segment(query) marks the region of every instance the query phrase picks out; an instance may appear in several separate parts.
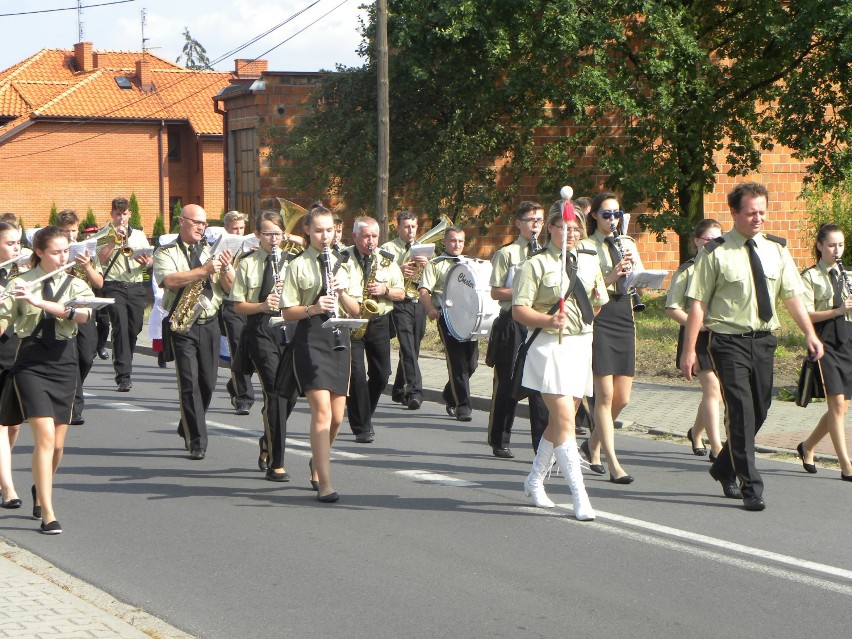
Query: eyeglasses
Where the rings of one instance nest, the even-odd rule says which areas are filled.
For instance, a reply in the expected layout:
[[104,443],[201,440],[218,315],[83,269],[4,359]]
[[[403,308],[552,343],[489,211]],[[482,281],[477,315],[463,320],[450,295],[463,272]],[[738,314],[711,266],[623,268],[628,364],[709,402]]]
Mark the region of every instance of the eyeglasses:
[[284,235],[283,232],[260,232],[262,233],[260,234],[269,239],[281,238]]
[[710,237],[698,236],[696,238],[697,240],[710,241],[716,239],[717,239],[718,236],[714,237]]
[[599,210],[598,214],[603,220],[608,220],[614,217],[617,219],[621,219],[624,214],[624,210]]
[[[582,234],[582,230],[576,226],[572,226],[567,228],[567,232],[573,234]],[[552,225],[553,228],[562,231],[565,228],[562,226]]]
[[196,220],[183,216],[179,216],[184,220],[189,222],[197,228],[205,229],[204,228],[208,227],[208,223],[206,221]]
[[544,220],[543,218],[539,217],[529,217],[527,218],[520,218],[520,221],[523,222],[533,224],[543,224]]

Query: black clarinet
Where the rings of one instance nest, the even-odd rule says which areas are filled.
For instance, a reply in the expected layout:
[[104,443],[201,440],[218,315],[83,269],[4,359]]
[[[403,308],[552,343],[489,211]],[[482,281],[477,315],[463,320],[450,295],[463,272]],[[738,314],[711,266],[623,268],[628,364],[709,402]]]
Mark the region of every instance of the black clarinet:
[[[337,311],[338,297],[337,293],[330,290],[330,281],[332,277],[331,256],[328,245],[325,245],[323,251],[324,273],[324,294],[334,298],[335,304],[334,310],[329,313],[330,319],[336,319],[338,316]],[[342,340],[341,332],[339,327],[335,326],[332,329],[334,337],[334,342],[333,351],[340,351],[345,349]]]
[[[641,300],[637,291],[636,288],[632,286],[628,288],[627,293],[631,297],[632,307],[634,312],[641,312],[645,310],[646,306]],[[614,219],[611,227],[613,234],[614,240],[622,259],[624,259],[625,253],[617,227],[617,223]],[[632,264],[628,263],[627,268],[627,272],[632,271]]]
[[850,282],[849,278],[844,266],[840,255],[836,255],[835,258],[836,263],[843,286],[847,296],[852,295],[852,282]]

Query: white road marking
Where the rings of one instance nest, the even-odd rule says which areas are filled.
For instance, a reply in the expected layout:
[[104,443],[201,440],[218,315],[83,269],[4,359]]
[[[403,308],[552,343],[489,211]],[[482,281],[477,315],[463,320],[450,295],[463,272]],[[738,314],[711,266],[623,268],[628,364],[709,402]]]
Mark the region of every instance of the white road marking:
[[93,405],[94,408],[109,408],[119,410],[125,412],[148,412],[153,409],[143,407],[124,402],[107,402]]
[[[244,434],[254,437],[258,437],[261,433],[256,430],[215,421],[207,420],[208,427],[213,427],[220,430],[226,430]],[[291,452],[301,455],[310,456],[310,451],[292,450],[292,448],[309,448],[311,443],[304,441],[290,438],[286,438],[285,441]],[[332,454],[334,457],[348,459],[366,459],[366,455],[339,450],[332,449]],[[251,445],[257,445],[256,441],[251,441]],[[176,427],[178,422],[173,422]]]
[[443,485],[457,487],[473,487],[480,486],[480,484],[449,476],[421,470],[407,470],[405,471],[396,471],[396,474],[420,481],[431,483],[437,483]]

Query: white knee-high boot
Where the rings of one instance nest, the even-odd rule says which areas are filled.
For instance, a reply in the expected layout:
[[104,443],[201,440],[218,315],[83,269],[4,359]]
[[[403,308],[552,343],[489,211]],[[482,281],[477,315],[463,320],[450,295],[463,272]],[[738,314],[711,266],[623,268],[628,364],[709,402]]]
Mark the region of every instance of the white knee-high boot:
[[564,442],[559,446],[554,447],[554,453],[562,474],[566,477],[573,497],[573,507],[576,519],[582,521],[595,520],[595,514],[585,489],[581,469],[581,463],[578,451],[575,445]]
[[544,478],[550,469],[552,464],[553,454],[553,448],[552,443],[541,437],[536,455],[533,461],[532,469],[524,482],[524,493],[528,496],[532,496],[536,506],[546,508],[554,508],[555,504],[547,495],[544,488]]

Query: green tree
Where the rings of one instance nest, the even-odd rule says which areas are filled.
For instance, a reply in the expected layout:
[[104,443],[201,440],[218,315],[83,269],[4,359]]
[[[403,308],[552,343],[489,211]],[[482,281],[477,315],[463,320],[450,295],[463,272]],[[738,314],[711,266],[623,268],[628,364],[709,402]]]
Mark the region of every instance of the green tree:
[[80,224],[80,232],[82,233],[83,228],[93,226],[98,226],[97,220],[93,211],[92,207],[90,206],[87,211],[86,216]]
[[152,232],[152,244],[156,247],[158,244],[158,240],[160,236],[166,234],[166,231],[164,219],[164,214],[161,212],[155,219],[155,220]]
[[141,218],[140,214],[138,201],[134,193],[131,193],[129,200],[128,207],[131,213],[129,224],[133,228],[142,228]]
[[[839,0],[749,0],[737,3],[616,0],[582,3],[571,0],[495,0],[486,4],[465,0],[389,0],[389,34],[391,50],[391,189],[433,212],[445,212],[455,219],[469,207],[481,208],[479,223],[487,225],[518,192],[522,179],[537,174],[539,199],[553,199],[566,181],[582,193],[605,179],[605,186],[619,193],[626,209],[643,202],[654,213],[640,217],[640,224],[658,234],[670,228],[682,233],[681,254],[687,254],[686,231],[704,216],[703,195],[713,189],[720,168],[737,177],[759,169],[762,152],[780,143],[792,146],[803,160],[813,158],[812,173],[838,181],[849,172],[852,151],[850,62],[852,58],[852,4]],[[359,207],[366,206],[375,188],[376,109],[371,24],[365,25],[362,53],[367,63],[324,77],[310,115],[275,148],[276,156],[293,164],[286,179],[315,193],[327,188]]]
[[182,58],[184,61],[184,66],[189,69],[200,70],[207,70],[211,69],[210,61],[206,53],[206,49],[196,40],[191,35],[187,26],[183,33],[185,40],[181,55],[177,57],[176,62],[180,63]]
[[49,216],[48,225],[56,225],[57,221],[57,217],[58,213],[56,204],[54,202],[51,207]]
[[178,199],[173,206],[171,223],[170,226],[171,232],[176,232],[179,223],[178,221],[181,213],[182,207],[181,200]]

